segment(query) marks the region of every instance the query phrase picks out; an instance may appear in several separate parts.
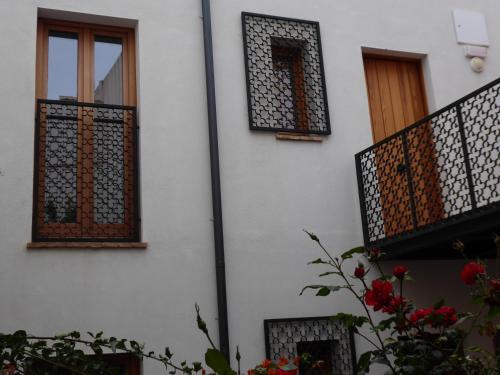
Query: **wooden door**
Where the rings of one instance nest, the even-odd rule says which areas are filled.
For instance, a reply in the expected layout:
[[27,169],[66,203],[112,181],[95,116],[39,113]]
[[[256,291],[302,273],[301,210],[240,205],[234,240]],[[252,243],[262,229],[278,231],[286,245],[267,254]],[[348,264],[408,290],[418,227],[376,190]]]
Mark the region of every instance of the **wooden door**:
[[[402,137],[396,137],[378,147],[375,151],[375,158],[386,237],[412,230],[417,226],[421,226],[439,220],[443,214],[438,172],[436,166],[434,142],[430,123],[426,123],[406,133],[406,147]],[[427,115],[427,105],[420,61],[395,59],[383,57],[364,56],[364,66],[369,100],[373,139],[376,144],[421,119]],[[403,147],[407,148],[410,165],[407,166]],[[410,189],[413,189],[413,203],[410,197]]]

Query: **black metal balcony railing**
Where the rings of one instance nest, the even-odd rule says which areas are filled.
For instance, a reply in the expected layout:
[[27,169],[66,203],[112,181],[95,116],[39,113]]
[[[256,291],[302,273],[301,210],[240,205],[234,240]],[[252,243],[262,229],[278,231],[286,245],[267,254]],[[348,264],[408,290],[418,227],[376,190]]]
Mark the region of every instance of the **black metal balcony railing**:
[[137,124],[135,107],[54,100],[38,100],[36,122],[33,230],[33,241],[139,241]]
[[[482,228],[499,226],[500,222],[492,220],[490,215],[500,213],[500,78],[380,142],[355,155],[365,247],[389,247],[404,240],[420,238],[425,234],[434,233],[461,223],[470,230],[480,217],[491,218],[482,224]],[[450,231],[450,236],[460,237],[462,232]],[[433,236],[427,236],[431,241]]]

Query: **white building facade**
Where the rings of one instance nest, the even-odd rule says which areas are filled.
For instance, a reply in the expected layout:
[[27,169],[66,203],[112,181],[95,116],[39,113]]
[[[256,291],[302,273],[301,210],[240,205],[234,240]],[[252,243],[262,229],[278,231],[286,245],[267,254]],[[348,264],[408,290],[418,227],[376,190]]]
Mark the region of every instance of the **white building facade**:
[[[207,344],[194,323],[196,301],[213,334],[217,338],[218,316],[210,154],[202,9],[200,0],[85,0],[0,0],[0,46],[4,52],[0,61],[0,103],[3,115],[0,130],[0,332],[22,329],[44,335],[76,330],[89,331],[104,330],[105,334],[136,339],[155,350],[170,346],[178,359],[200,360]],[[375,143],[372,128],[374,111],[367,87],[367,59],[374,57],[420,64],[424,102],[423,115],[433,112],[500,76],[500,2],[493,0],[396,1],[308,0],[211,0],[211,15],[218,136],[228,327],[231,358],[239,344],[243,368],[250,368],[266,356],[263,320],[328,316],[341,311],[361,311],[347,294],[324,299],[298,293],[305,284],[315,284],[318,269],[305,265],[322,254],[301,230],[312,230],[335,254],[364,243],[354,155]],[[88,117],[75,120],[75,132],[84,137],[61,141],[74,156],[74,172],[67,166],[53,173],[77,176],[67,189],[56,177],[40,191],[36,173],[50,158],[50,121],[37,115],[36,100],[49,98],[51,74],[61,74],[59,97],[72,96],[86,103],[93,94],[86,81],[105,91],[107,77],[95,66],[84,70],[81,65],[97,61],[98,47],[83,47],[85,35],[100,35],[102,29],[106,37],[93,42],[112,45],[123,36],[120,52],[105,48],[102,61],[110,61],[117,52],[120,66],[109,66],[113,76],[123,74],[119,95],[101,95],[104,104],[136,106],[134,116],[104,108],[100,116],[113,120],[115,115],[129,125],[137,119],[138,130],[114,138],[115,147],[135,150],[128,156],[114,154],[105,141],[111,134],[103,129],[101,148],[85,152],[101,156],[115,175],[100,175],[95,164],[93,174],[76,172],[85,166],[76,150],[85,150],[85,131],[99,132],[99,114],[67,105],[52,114],[66,117],[87,111]],[[249,91],[252,57],[244,47],[242,12],[288,18],[281,27],[293,24],[268,50],[268,60],[260,59],[262,71],[286,66],[279,82],[293,92],[287,99],[276,95],[275,101],[293,106],[292,117],[261,108],[281,131],[261,131],[252,113]],[[455,288],[462,262],[450,260],[407,261],[417,282],[409,289],[418,304],[426,305],[443,297],[459,308],[467,306],[467,290]],[[458,44],[452,12],[455,8],[484,14],[488,38],[483,72],[474,72],[462,44]],[[63,63],[51,73],[51,51],[39,32],[47,24],[48,37],[69,39],[68,34],[79,36],[73,55],[60,55],[75,66],[74,72]],[[302,20],[320,28],[319,46],[309,41],[288,45]],[[94,215],[93,228],[74,233],[72,225],[87,215]],[[317,61],[302,60],[303,66],[294,65],[293,50],[306,50]],[[97,205],[84,208],[87,195],[96,202],[107,202],[108,211],[99,214]],[[49,196],[65,193],[61,208],[48,208]],[[162,368],[145,361],[143,374],[161,374]],[[45,119],[45,143],[39,143],[41,117]],[[368,347],[356,338],[355,351],[359,355]],[[80,181],[92,174],[93,188]],[[498,173],[498,148],[492,169]],[[98,237],[108,230],[113,241]],[[74,244],[93,236],[100,240]],[[498,122],[493,133],[498,146]],[[305,134],[292,132],[302,126]],[[71,198],[77,210],[69,210]],[[105,192],[100,196],[97,180]],[[295,80],[285,80],[291,71]],[[498,196],[498,184],[491,194]]]

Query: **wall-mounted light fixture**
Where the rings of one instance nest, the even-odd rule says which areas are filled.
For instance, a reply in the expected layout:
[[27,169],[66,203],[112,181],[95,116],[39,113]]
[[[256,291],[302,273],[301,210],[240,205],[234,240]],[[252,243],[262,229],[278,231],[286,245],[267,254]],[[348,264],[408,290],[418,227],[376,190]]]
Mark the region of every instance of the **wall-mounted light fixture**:
[[470,58],[470,65],[473,71],[479,73],[483,71],[485,63],[484,60],[487,55],[489,44],[490,46],[487,30],[485,16],[479,12],[459,9],[453,9],[453,17],[457,41],[460,44],[464,46],[464,53],[467,58]]

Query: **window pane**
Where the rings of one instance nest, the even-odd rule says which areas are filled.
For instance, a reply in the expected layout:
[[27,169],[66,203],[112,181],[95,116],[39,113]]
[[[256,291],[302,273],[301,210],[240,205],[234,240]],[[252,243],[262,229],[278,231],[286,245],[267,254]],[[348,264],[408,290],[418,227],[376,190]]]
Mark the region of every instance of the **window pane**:
[[48,40],[48,91],[47,95],[48,99],[61,100],[77,100],[77,80],[78,58],[78,38],[77,34],[68,33],[50,32]]
[[116,38],[102,37],[96,37],[94,47],[94,99],[96,103],[114,104],[119,105],[123,104],[123,90],[122,55],[122,41]]
[[46,121],[42,124],[45,128],[45,223],[75,223],[77,219],[77,151],[78,147],[77,118],[77,106],[45,104]]
[[293,84],[293,79],[292,60],[284,57],[277,58],[273,56],[273,76],[271,77],[273,85],[272,84],[273,102],[273,117],[276,121],[279,127],[286,129],[295,129],[296,125],[295,106]]
[[93,131],[94,179],[94,222],[97,224],[123,224],[125,221],[125,175],[126,167],[124,129],[124,117],[126,117],[126,111],[118,109],[99,108],[94,112]]

